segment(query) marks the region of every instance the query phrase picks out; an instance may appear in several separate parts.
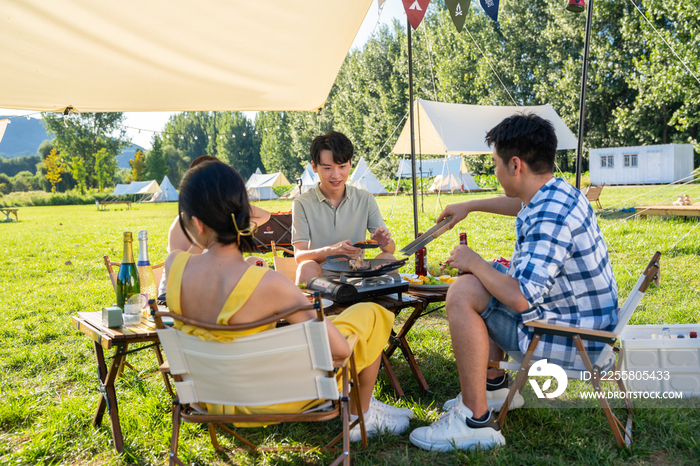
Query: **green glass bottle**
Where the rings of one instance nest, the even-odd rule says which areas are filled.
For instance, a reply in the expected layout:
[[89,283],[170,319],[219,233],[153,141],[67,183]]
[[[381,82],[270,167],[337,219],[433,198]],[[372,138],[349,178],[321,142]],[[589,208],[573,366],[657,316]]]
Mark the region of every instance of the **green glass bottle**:
[[116,286],[117,306],[123,310],[125,302],[133,295],[140,293],[140,283],[136,265],[134,260],[132,244],[132,232],[126,231],[123,238],[124,244],[124,250],[120,268],[116,281]]

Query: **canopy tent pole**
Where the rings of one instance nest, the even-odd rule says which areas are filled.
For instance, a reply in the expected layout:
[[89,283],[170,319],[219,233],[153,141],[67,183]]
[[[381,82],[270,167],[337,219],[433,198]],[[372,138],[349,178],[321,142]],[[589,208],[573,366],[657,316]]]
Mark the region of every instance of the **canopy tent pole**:
[[413,204],[414,226],[414,238],[418,237],[417,189],[416,176],[416,165],[414,131],[413,87],[412,64],[411,28],[410,21],[407,20],[408,60],[408,80],[409,92],[410,120],[410,133],[411,153],[412,175],[412,182],[413,188],[412,192]]
[[589,56],[590,33],[592,20],[593,4],[593,0],[589,0],[587,17],[585,43],[584,48],[584,55],[582,69],[579,117],[578,140],[576,169],[575,188],[581,189],[581,172],[583,143],[583,136],[585,112],[585,103],[587,76],[587,72]]

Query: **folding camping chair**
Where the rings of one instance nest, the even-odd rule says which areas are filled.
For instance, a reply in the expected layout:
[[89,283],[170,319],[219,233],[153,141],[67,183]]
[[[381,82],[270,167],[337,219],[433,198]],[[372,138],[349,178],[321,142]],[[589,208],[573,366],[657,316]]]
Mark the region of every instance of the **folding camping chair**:
[[[285,248],[277,246],[273,240],[271,243],[271,248],[273,256],[273,263],[276,270],[282,273],[294,282],[296,281],[296,276],[297,264],[294,258],[294,252]],[[276,251],[281,251],[292,256],[290,257],[278,256]]]
[[[253,451],[281,449],[299,451],[313,450],[313,446],[259,448],[223,423],[267,423],[323,421],[342,416],[342,433],[335,437],[323,450],[341,453],[332,464],[350,465],[350,429],[359,423],[362,435],[362,449],[366,449],[367,441],[359,394],[359,385],[353,352],[345,361],[333,361],[322,306],[317,293],[314,305],[286,312],[248,324],[228,325],[215,325],[203,323],[169,312],[160,312],[152,305],[152,312],[155,316],[158,335],[168,360],[160,369],[174,378],[177,394],[173,402],[170,465],[183,464],[177,456],[180,425],[181,421],[207,424],[213,447],[222,452],[216,436],[216,426],[238,439]],[[256,328],[286,318],[298,311],[316,309],[317,318],[300,324],[289,325],[238,338],[231,342],[205,341],[172,328],[164,328],[160,317],[169,316],[186,324],[209,330],[239,331]],[[283,414],[248,414],[214,415],[207,412],[201,403],[212,403],[236,406],[261,406],[302,400],[332,400],[306,412]],[[349,424],[349,396],[353,397],[360,418]],[[334,371],[342,369],[342,395],[339,391]],[[355,334],[346,337],[352,352],[358,338]],[[332,448],[342,437],[343,449]],[[349,380],[353,383],[353,391],[349,392]]]
[[[499,423],[503,425],[509,408],[514,397],[524,386],[529,376],[530,362],[539,341],[545,334],[561,336],[573,339],[586,370],[592,375],[590,381],[596,393],[601,392],[601,368],[605,367],[609,361],[617,355],[617,361],[611,371],[619,371],[624,358],[622,349],[614,346],[646,291],[651,282],[657,278],[659,269],[660,252],[656,252],[635,285],[618,314],[618,323],[612,332],[575,328],[547,323],[535,320],[524,324],[534,329],[534,335],[521,364],[490,361],[489,367],[500,369],[518,370],[515,381],[499,415]],[[599,401],[619,447],[630,446],[632,439],[633,407],[629,397],[624,397],[628,415],[625,425],[615,416],[605,398],[601,397]],[[592,363],[583,344],[582,339],[607,343],[606,349]],[[564,368],[569,379],[580,379],[581,371]],[[623,380],[617,380],[617,384],[621,392],[628,393]]]
[[592,185],[588,187],[585,194],[587,198],[592,205],[594,201],[597,205],[598,209],[603,209],[599,199],[605,184],[596,187]]
[[[116,284],[117,272],[115,272],[114,267],[120,267],[121,263],[119,262],[114,262],[110,260],[109,256],[105,255],[103,259],[114,290],[116,291]],[[159,284],[164,272],[164,262],[152,266],[155,278],[155,283]],[[125,366],[136,372],[138,372],[126,359],[125,357],[119,371],[120,376],[123,372]],[[153,347],[159,364],[163,364],[163,358],[160,349],[157,345]],[[164,377],[164,380],[169,391],[170,391],[170,386],[166,377]],[[149,377],[158,373],[154,372],[143,376],[145,377]]]

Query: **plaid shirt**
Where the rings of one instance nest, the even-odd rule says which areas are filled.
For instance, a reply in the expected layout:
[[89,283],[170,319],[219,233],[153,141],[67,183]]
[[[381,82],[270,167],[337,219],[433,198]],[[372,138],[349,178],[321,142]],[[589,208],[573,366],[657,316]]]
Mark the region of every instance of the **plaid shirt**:
[[[522,319],[518,326],[519,347],[523,353],[527,350],[534,332],[523,323],[540,318],[549,323],[582,328],[608,331],[613,329],[618,319],[618,299],[617,288],[608,255],[608,250],[590,204],[580,191],[559,178],[552,178],[537,192],[528,205],[519,212],[515,224],[517,239],[508,274],[518,280],[521,291],[531,307],[521,314]],[[572,339],[558,336],[544,335],[533,357],[533,361],[544,358],[565,368],[584,369]],[[592,363],[606,344],[583,340]]]

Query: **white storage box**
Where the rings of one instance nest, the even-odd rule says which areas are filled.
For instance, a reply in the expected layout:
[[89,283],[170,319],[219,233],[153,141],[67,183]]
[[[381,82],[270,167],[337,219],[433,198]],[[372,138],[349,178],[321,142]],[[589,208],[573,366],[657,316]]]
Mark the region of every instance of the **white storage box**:
[[[627,325],[621,335],[621,346],[624,352],[622,371],[634,371],[637,375],[641,375],[662,372],[662,377],[648,378],[640,381],[638,377],[625,381],[629,391],[682,392],[684,397],[695,396],[700,396],[700,339],[696,338],[692,339],[688,337],[691,331],[700,333],[700,324],[689,325]],[[670,339],[663,339],[662,328],[670,328]],[[684,335],[682,339],[677,338],[679,334]],[[667,370],[668,380],[664,377]]]

